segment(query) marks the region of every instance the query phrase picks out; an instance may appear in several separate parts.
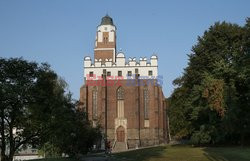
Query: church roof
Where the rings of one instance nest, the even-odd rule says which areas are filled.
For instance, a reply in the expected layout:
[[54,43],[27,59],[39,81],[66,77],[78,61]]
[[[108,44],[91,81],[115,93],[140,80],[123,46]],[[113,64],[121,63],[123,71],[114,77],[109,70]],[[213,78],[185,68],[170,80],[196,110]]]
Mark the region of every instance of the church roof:
[[107,15],[103,17],[100,25],[114,25],[113,22],[112,18],[107,14]]

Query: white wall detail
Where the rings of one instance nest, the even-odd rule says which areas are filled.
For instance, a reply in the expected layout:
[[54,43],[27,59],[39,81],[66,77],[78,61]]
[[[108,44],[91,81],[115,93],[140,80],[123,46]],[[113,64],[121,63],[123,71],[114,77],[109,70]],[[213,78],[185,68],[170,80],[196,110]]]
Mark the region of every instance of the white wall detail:
[[[112,59],[106,59],[103,63],[101,59],[97,60],[96,58],[93,63],[91,59],[89,56],[88,56],[84,58],[84,77],[87,78],[87,73],[88,75],[91,71],[92,72],[96,75],[96,80],[97,80],[99,75],[100,77],[103,73],[103,69],[106,69],[107,72],[111,72],[111,76],[115,76],[114,77],[118,76],[118,71],[122,71],[123,80],[124,79],[128,79],[127,75],[128,71],[132,71],[132,75],[136,74],[135,73],[135,69],[138,69],[138,73],[141,77],[146,76],[151,79],[155,79],[158,75],[158,59],[156,55],[151,56],[149,61],[147,58],[140,58],[138,62],[135,58],[129,58],[127,61],[124,53],[120,52],[116,54],[114,63]],[[152,71],[152,76],[148,76],[149,71]]]

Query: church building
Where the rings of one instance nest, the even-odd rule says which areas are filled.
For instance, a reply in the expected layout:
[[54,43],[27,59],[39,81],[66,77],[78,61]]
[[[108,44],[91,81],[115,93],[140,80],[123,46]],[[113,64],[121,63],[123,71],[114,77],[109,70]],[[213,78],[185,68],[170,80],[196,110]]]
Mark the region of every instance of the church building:
[[97,28],[94,50],[94,57],[86,56],[84,59],[84,83],[80,90],[80,107],[88,113],[88,118],[94,126],[100,125],[102,130],[104,139],[110,141],[114,151],[119,151],[134,148],[156,145],[166,143],[167,139],[167,120],[165,98],[161,86],[162,81],[163,78],[158,75],[158,56],[152,55],[148,60],[145,56],[138,59],[137,61],[135,57],[126,59],[124,52],[117,52],[116,45],[116,31],[117,29],[111,17],[107,15],[102,18],[101,23]]

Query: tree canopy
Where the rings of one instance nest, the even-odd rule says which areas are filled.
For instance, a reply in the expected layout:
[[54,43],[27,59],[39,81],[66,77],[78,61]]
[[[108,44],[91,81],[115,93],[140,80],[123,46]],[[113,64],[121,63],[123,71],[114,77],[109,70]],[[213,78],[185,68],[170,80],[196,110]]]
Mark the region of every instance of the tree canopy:
[[215,144],[219,143],[242,144],[250,140],[250,57],[250,20],[248,17],[245,26],[241,26],[225,22],[217,22],[206,31],[202,37],[198,37],[198,43],[193,46],[191,55],[189,53],[189,62],[182,76],[174,81],[176,88],[170,98],[170,119],[171,133],[177,138],[185,138],[190,139],[195,144]]
[[1,157],[2,161],[13,161],[13,155],[19,150],[28,146],[35,146],[37,149],[49,144],[57,149],[58,154],[64,153],[73,156],[79,153],[86,153],[93,143],[99,134],[99,130],[91,127],[83,112],[76,110],[76,102],[72,100],[71,95],[67,90],[67,85],[65,81],[58,77],[56,73],[52,70],[48,64],[40,64],[33,62],[29,62],[20,58],[12,58],[8,59],[0,58],[0,138],[1,142],[0,146],[1,150]]

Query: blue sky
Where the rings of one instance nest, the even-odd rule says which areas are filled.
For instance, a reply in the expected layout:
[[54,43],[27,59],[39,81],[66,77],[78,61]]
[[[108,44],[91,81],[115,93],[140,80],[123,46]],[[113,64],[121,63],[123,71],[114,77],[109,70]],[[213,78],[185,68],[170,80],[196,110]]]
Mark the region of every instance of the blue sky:
[[93,56],[93,51],[96,28],[99,24],[102,17],[107,13],[112,17],[117,28],[117,48],[122,50],[126,55],[126,58],[131,57],[149,57],[155,52],[159,58],[159,74],[163,75],[164,80],[163,89],[166,96],[170,95],[174,88],[172,84],[173,80],[181,75],[188,62],[187,54],[189,54],[193,45],[197,42],[197,36],[201,36],[206,29],[217,21],[227,21],[241,25],[244,25],[246,17],[250,17],[250,1],[246,0],[213,0],[207,1],[191,0],[187,1],[147,0],[80,0],[0,0],[0,57],[21,57],[39,62],[48,62],[55,71],[69,84],[69,89],[73,94],[74,99],[78,99],[79,95],[79,89],[83,82],[83,58],[87,55]]

